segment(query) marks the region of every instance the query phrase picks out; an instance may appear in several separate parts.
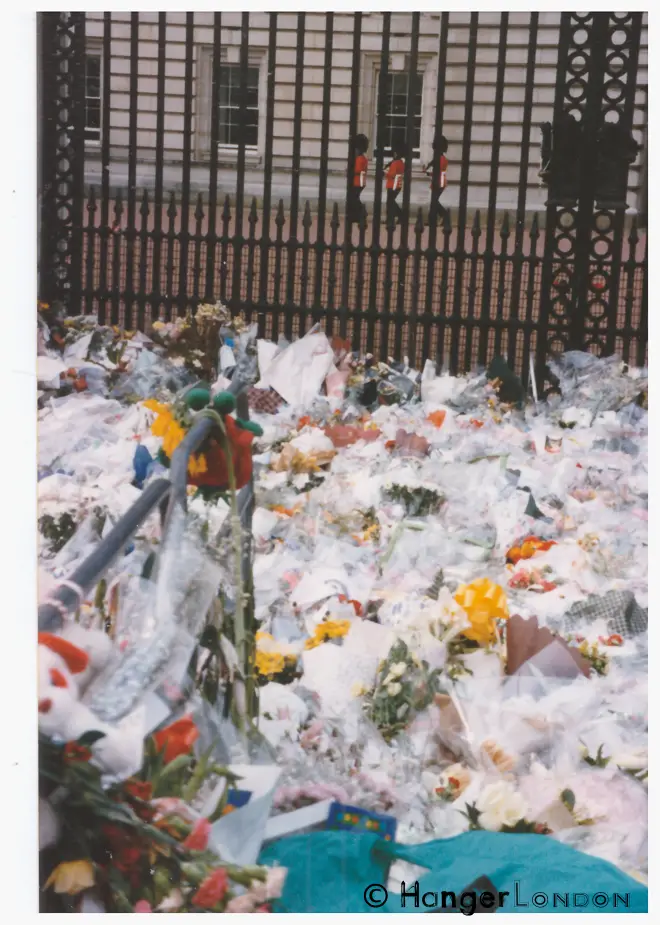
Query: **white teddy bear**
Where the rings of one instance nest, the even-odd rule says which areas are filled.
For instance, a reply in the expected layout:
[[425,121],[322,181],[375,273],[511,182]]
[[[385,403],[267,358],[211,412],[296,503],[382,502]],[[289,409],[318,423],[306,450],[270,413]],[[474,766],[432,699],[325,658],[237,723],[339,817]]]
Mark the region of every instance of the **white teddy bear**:
[[39,730],[49,737],[67,741],[75,741],[88,731],[99,731],[105,736],[91,746],[93,758],[103,771],[114,777],[125,779],[138,771],[142,761],[144,733],[144,714],[142,710],[136,711],[115,727],[101,722],[87,706],[80,702],[80,697],[91,681],[109,662],[113,651],[112,643],[105,633],[95,630],[86,630],[77,625],[68,625],[60,635],[39,633],[39,673],[38,677],[39,717]]

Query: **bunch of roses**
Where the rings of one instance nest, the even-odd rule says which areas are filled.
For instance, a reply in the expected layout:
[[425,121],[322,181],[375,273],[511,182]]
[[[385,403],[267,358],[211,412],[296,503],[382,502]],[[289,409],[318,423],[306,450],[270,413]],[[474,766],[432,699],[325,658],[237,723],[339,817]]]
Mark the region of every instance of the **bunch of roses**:
[[209,762],[209,755],[196,759],[190,753],[200,733],[191,717],[184,717],[155,733],[148,742],[143,767],[137,776],[105,790],[101,784],[101,771],[90,764],[91,752],[84,740],[59,746],[49,742],[43,746],[41,770],[63,795],[57,806],[60,817],[67,819],[66,836],[55,845],[56,857],[60,857],[43,886],[53,894],[75,897],[91,889],[109,912],[235,911],[239,912],[268,911],[266,903],[280,895],[286,870],[257,867],[238,867],[222,863],[210,845],[212,819],[195,817],[188,801],[203,782],[207,769],[215,773],[222,770]]
[[524,798],[511,783],[505,780],[499,780],[484,787],[475,803],[468,804],[463,814],[468,820],[470,830],[484,830],[505,833],[522,833],[551,834],[551,830],[543,823],[527,820],[528,807]]

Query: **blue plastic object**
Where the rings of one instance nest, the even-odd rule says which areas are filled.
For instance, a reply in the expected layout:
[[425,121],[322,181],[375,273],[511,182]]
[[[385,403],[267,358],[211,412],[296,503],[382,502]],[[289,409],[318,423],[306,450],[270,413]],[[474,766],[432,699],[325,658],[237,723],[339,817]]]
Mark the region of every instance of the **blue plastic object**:
[[[281,865],[289,869],[282,896],[274,905],[273,912],[396,913],[452,911],[452,893],[458,910],[470,915],[475,905],[468,888],[483,877],[488,879],[498,894],[490,911],[509,913],[640,913],[648,911],[648,889],[610,863],[582,853],[547,836],[530,834],[505,834],[476,831],[415,846],[404,846],[367,834],[325,830],[282,839],[268,844],[261,853],[260,863]],[[389,864],[397,858],[427,869],[427,873],[405,883],[403,898],[400,884],[396,890],[387,890]]]
[[135,475],[135,486],[142,489],[154,463],[154,459],[149,452],[146,447],[142,445],[138,445],[134,455],[133,464]]

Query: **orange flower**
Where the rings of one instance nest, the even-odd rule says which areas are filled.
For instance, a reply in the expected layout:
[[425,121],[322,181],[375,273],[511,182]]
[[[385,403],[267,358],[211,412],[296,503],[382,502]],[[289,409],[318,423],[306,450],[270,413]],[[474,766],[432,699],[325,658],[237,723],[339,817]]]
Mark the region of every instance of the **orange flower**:
[[190,716],[185,716],[154,734],[153,738],[159,752],[164,752],[164,760],[166,765],[180,755],[189,753],[199,736],[199,730]]
[[300,430],[311,423],[311,418],[308,416],[303,416],[298,422],[297,429]]
[[228,879],[226,871],[221,867],[211,873],[202,883],[197,891],[193,896],[191,901],[193,905],[205,909],[209,909],[214,907],[223,899],[227,892],[228,886]]
[[94,866],[88,859],[60,863],[52,872],[46,883],[45,888],[52,887],[56,893],[61,894],[75,895],[82,891],[93,887],[95,882]]
[[538,551],[546,551],[556,544],[554,541],[545,541],[535,536],[531,536],[526,538],[520,546],[511,547],[507,553],[507,561],[513,564],[517,564],[522,559],[526,560],[532,558]]
[[445,420],[446,416],[446,411],[442,410],[438,410],[428,415],[427,420],[431,423],[437,428],[441,428]]

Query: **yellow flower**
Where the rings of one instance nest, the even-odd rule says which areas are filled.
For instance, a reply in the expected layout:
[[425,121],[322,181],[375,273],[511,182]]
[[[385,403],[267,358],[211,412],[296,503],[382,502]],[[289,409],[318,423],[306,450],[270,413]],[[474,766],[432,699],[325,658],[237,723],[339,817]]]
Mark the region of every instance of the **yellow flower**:
[[186,431],[172,418],[163,439],[163,450],[167,456],[171,458],[177,448],[185,437]]
[[285,657],[281,653],[275,652],[266,652],[257,650],[255,661],[255,666],[258,673],[265,676],[269,676],[277,674],[284,670],[286,663]]
[[305,649],[309,650],[331,639],[342,637],[348,633],[352,622],[348,620],[328,620],[317,625],[313,637],[308,638],[305,644]]
[[86,889],[93,887],[95,882],[94,868],[90,860],[78,860],[70,862],[62,862],[53,870],[45,885],[45,889],[52,885],[56,893],[65,893],[69,895],[74,895]]
[[507,619],[509,615],[506,596],[502,588],[486,578],[476,580],[470,584],[459,587],[454,597],[457,604],[465,611],[470,622],[470,627],[462,632],[464,636],[481,644],[487,644],[496,640],[495,619]]

